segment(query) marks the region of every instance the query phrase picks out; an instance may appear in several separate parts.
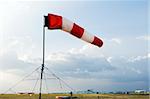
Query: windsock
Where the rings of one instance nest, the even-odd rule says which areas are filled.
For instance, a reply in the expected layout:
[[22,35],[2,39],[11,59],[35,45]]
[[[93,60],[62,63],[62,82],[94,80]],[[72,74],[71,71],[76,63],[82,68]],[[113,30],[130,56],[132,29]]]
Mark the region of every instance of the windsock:
[[44,16],[45,18],[45,24],[44,26],[49,28],[47,29],[60,29],[69,33],[78,38],[83,40],[87,42],[95,45],[99,47],[101,47],[103,45],[103,41],[99,38],[87,32],[86,30],[75,23],[74,23],[67,19],[61,16],[52,14],[48,14],[48,16]]

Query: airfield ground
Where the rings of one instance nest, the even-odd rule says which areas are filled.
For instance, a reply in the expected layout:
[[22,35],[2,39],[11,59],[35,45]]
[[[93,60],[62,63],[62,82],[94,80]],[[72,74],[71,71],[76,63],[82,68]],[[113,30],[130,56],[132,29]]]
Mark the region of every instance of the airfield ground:
[[[79,97],[75,99],[150,99],[149,95],[134,95],[120,94],[75,94],[72,96]],[[0,97],[0,99],[38,99],[38,95],[37,94],[31,95],[26,95],[28,94],[24,95],[12,94],[1,94]],[[67,94],[42,94],[42,99],[57,99],[54,97],[59,96],[70,96]]]

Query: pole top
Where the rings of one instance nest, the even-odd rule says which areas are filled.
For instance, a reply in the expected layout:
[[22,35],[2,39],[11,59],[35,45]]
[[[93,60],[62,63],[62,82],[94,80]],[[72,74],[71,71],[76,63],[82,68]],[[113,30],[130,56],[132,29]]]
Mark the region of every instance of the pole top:
[[44,27],[48,27],[48,16],[45,16],[44,14]]

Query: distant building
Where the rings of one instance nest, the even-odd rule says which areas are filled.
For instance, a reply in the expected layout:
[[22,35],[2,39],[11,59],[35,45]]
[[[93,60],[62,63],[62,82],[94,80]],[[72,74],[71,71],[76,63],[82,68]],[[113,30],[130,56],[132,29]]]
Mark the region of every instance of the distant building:
[[114,93],[116,94],[126,94],[126,92],[118,91],[116,92]]
[[36,93],[30,92],[19,92],[18,95],[29,94],[29,95],[34,94]]
[[146,90],[136,90],[133,92],[137,93],[142,94],[146,93]]

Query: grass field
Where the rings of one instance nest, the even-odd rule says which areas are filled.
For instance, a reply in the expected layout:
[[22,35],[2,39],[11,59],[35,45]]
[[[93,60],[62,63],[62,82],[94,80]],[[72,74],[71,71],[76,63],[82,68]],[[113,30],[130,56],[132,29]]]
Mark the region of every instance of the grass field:
[[[149,99],[149,95],[133,95],[119,94],[97,94],[99,95],[95,94],[74,94],[74,96],[79,97],[75,99]],[[31,96],[27,95],[23,95],[11,94],[3,94],[5,95],[0,95],[0,99],[38,99],[38,95],[36,94]],[[54,97],[59,96],[68,96],[68,94],[42,94],[42,99],[57,99]]]

